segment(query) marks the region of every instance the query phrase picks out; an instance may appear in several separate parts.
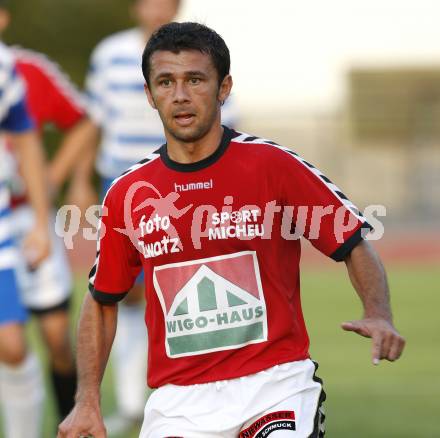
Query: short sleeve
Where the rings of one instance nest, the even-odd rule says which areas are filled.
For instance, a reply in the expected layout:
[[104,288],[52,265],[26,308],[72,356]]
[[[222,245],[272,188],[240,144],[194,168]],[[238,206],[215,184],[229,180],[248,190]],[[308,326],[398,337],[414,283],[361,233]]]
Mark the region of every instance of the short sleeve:
[[372,228],[359,211],[343,192],[327,177],[313,165],[306,161],[290,150],[285,150],[282,178],[282,189],[285,205],[293,207],[292,213],[295,231],[307,238],[315,248],[336,261],[343,261]]
[[119,205],[118,192],[115,187],[111,187],[107,194],[103,204],[99,228],[99,236],[97,246],[97,255],[95,263],[89,275],[89,290],[95,300],[103,304],[113,304],[123,299],[132,287],[142,267],[138,251],[126,233],[124,233],[123,218],[123,209]]
[[74,126],[84,115],[84,105],[81,94],[69,78],[56,63],[43,54],[19,47],[15,47],[13,52],[15,57],[17,70],[27,86],[27,94],[26,99],[29,110],[35,122],[40,130],[47,123],[53,124],[62,131],[67,130]]
[[86,78],[87,106],[87,110],[90,117],[97,125],[102,125],[104,121],[105,111],[105,91],[104,70],[105,72],[104,60],[99,47],[92,53],[88,72]]
[[61,72],[57,66],[54,64],[46,68],[51,70],[42,72],[46,78],[46,101],[50,102],[50,110],[49,121],[53,123],[61,130],[66,130],[71,128],[83,118],[84,113],[82,97],[68,77]]

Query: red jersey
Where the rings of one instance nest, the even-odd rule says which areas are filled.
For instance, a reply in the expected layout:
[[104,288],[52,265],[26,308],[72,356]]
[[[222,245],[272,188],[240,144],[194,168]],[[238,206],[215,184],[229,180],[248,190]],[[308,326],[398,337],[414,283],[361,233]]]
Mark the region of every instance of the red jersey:
[[43,55],[26,49],[18,48],[14,48],[13,52],[16,60],[17,69],[19,73],[25,81],[27,88],[27,103],[32,117],[40,129],[47,123],[53,124],[62,131],[67,130],[75,125],[85,114],[80,94],[68,78],[59,68],[56,64]]
[[[85,114],[80,94],[70,80],[59,68],[56,64],[43,55],[30,50],[14,47],[13,51],[18,72],[24,80],[27,89],[26,102],[31,116],[40,132],[46,124],[52,124],[62,131],[66,131],[71,128],[83,118]],[[11,203],[13,208],[26,202],[26,193],[21,179],[17,175],[14,181]]]
[[145,317],[149,339],[148,384],[153,388],[169,383],[183,385],[235,378],[255,373],[281,363],[307,359],[309,341],[301,309],[300,294],[300,235],[307,237],[317,249],[336,260],[343,260],[363,237],[369,226],[341,191],[314,167],[293,152],[274,143],[224,128],[222,142],[211,156],[197,163],[181,164],[169,159],[165,145],[114,181],[104,200],[97,259],[90,275],[90,291],[96,300],[104,304],[120,301],[131,288],[140,271],[144,270],[147,304]]

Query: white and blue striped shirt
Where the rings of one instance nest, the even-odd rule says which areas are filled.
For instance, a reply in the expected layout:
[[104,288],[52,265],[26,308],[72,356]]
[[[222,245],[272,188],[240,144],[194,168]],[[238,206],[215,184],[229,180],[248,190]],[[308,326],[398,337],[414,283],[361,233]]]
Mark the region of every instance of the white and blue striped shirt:
[[[14,61],[12,54],[8,48],[0,42],[0,131],[16,133],[26,131],[33,126],[26,109],[24,84],[16,73]],[[0,270],[9,269],[14,267],[16,259],[16,251],[13,245],[12,232],[12,225],[10,221],[10,214],[9,207],[10,201],[9,184],[9,179],[12,175],[12,170],[5,149],[5,143],[0,137]]]
[[[144,80],[141,69],[142,55],[145,44],[144,37],[140,29],[130,29],[113,35],[103,40],[95,49],[92,55],[90,68],[86,83],[89,99],[88,111],[91,118],[101,127],[102,133],[101,145],[97,161],[97,169],[100,175],[107,178],[115,178],[132,165],[147,156],[165,142],[163,127],[157,111],[151,108],[144,93]],[[227,125],[235,124],[232,105],[228,102],[222,109],[222,122]]]
[[15,261],[16,253],[13,246],[12,233],[12,226],[9,205],[10,201],[8,184],[4,170],[5,164],[5,160],[3,160],[2,151],[0,149],[0,270],[13,268]]

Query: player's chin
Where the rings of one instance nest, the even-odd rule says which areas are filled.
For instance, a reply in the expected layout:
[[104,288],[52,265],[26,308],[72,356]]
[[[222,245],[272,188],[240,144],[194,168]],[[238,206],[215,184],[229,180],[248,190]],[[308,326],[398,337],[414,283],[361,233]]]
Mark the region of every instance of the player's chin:
[[203,127],[200,127],[196,123],[186,126],[180,126],[173,123],[172,133],[174,137],[181,141],[189,142],[193,142],[198,140],[202,138],[204,131]]

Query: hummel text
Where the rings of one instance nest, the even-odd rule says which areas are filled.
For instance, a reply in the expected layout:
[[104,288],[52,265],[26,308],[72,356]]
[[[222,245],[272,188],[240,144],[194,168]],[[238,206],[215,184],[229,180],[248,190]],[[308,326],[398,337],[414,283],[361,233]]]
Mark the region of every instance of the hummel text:
[[176,193],[177,192],[182,192],[194,190],[203,190],[212,189],[213,187],[213,181],[211,178],[209,181],[203,182],[190,183],[182,184],[174,184]]

